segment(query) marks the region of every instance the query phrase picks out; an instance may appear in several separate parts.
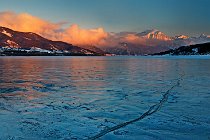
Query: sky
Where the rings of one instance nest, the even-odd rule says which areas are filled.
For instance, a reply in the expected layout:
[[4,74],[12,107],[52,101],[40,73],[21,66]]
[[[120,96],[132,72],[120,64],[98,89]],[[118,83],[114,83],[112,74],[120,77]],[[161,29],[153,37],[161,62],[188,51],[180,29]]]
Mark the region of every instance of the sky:
[[18,14],[23,13],[27,13],[31,15],[48,21],[54,23],[67,23],[63,26],[68,26],[72,24],[77,24],[82,28],[89,29],[102,27],[105,31],[110,32],[121,32],[126,31],[137,32],[141,32],[148,29],[157,29],[171,36],[182,34],[193,36],[198,36],[202,33],[206,34],[210,34],[210,0],[0,0],[0,12],[10,11]]

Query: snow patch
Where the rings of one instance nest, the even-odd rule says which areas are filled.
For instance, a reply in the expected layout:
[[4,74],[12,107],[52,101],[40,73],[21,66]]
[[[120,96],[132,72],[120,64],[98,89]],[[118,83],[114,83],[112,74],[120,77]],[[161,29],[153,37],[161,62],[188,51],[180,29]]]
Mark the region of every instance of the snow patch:
[[12,34],[7,32],[7,31],[4,30],[1,32],[9,37],[12,37]]
[[89,51],[85,50],[80,50],[87,55],[92,55],[93,53]]
[[9,46],[10,47],[15,48],[19,48],[19,46],[16,42],[9,40],[6,41],[6,42]]
[[32,52],[35,52],[33,51],[37,52],[48,53],[53,53],[51,51],[43,49],[37,47],[33,47],[29,50]]
[[195,48],[191,50],[195,53],[198,53],[198,48]]
[[30,38],[24,37],[24,39],[28,40],[32,40]]
[[52,50],[59,51],[59,49],[54,46],[55,45],[50,44]]
[[189,37],[184,35],[180,35],[175,37],[177,39],[188,39]]

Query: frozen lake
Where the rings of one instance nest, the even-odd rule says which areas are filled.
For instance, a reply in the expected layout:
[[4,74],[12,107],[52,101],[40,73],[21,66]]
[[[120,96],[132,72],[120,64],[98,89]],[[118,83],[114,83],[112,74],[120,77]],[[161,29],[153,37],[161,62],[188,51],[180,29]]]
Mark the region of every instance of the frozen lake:
[[51,140],[58,139],[62,140],[79,139],[127,140],[174,139],[202,139],[206,140],[210,139],[210,56],[164,57],[151,57],[146,57],[0,57],[0,140]]

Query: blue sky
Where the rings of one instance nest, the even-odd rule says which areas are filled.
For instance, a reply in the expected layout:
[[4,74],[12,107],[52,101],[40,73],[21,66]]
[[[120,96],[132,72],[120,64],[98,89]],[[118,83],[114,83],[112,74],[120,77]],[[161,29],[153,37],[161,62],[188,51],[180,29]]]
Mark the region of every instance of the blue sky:
[[154,28],[162,31],[170,35],[184,34],[189,35],[197,36],[202,33],[210,34],[210,0],[0,0],[0,11],[13,11],[19,13],[25,12],[38,17],[54,22],[67,22],[70,24],[76,23],[77,24],[84,28],[90,28],[103,27],[107,31],[112,32],[129,31],[133,31],[140,32],[149,29]]

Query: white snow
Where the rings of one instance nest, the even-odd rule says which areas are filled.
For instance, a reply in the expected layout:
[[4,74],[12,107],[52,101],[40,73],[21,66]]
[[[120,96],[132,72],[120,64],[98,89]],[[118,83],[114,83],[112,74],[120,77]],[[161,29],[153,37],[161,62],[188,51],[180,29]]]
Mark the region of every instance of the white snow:
[[6,41],[6,42],[9,46],[10,47],[15,48],[19,48],[19,46],[16,42],[9,40]]
[[30,40],[32,39],[25,37],[24,36],[25,39]]
[[59,51],[59,49],[54,46],[55,45],[50,44],[52,50]]
[[170,37],[166,35],[162,32],[158,30],[154,29],[150,30],[147,30],[143,32],[138,34],[138,36],[143,38],[150,39],[154,39],[163,40],[168,41],[166,40],[171,40],[171,37]]
[[43,49],[37,47],[33,47],[29,50],[32,52],[34,51],[46,53],[53,53],[51,51]]
[[198,48],[195,48],[191,50],[194,51],[192,52],[198,53]]
[[87,55],[89,55],[94,54],[92,52],[82,49],[81,51]]
[[7,32],[7,31],[4,30],[1,32],[9,37],[12,37],[12,34]]
[[180,35],[175,37],[177,39],[188,39],[189,37],[185,35]]

